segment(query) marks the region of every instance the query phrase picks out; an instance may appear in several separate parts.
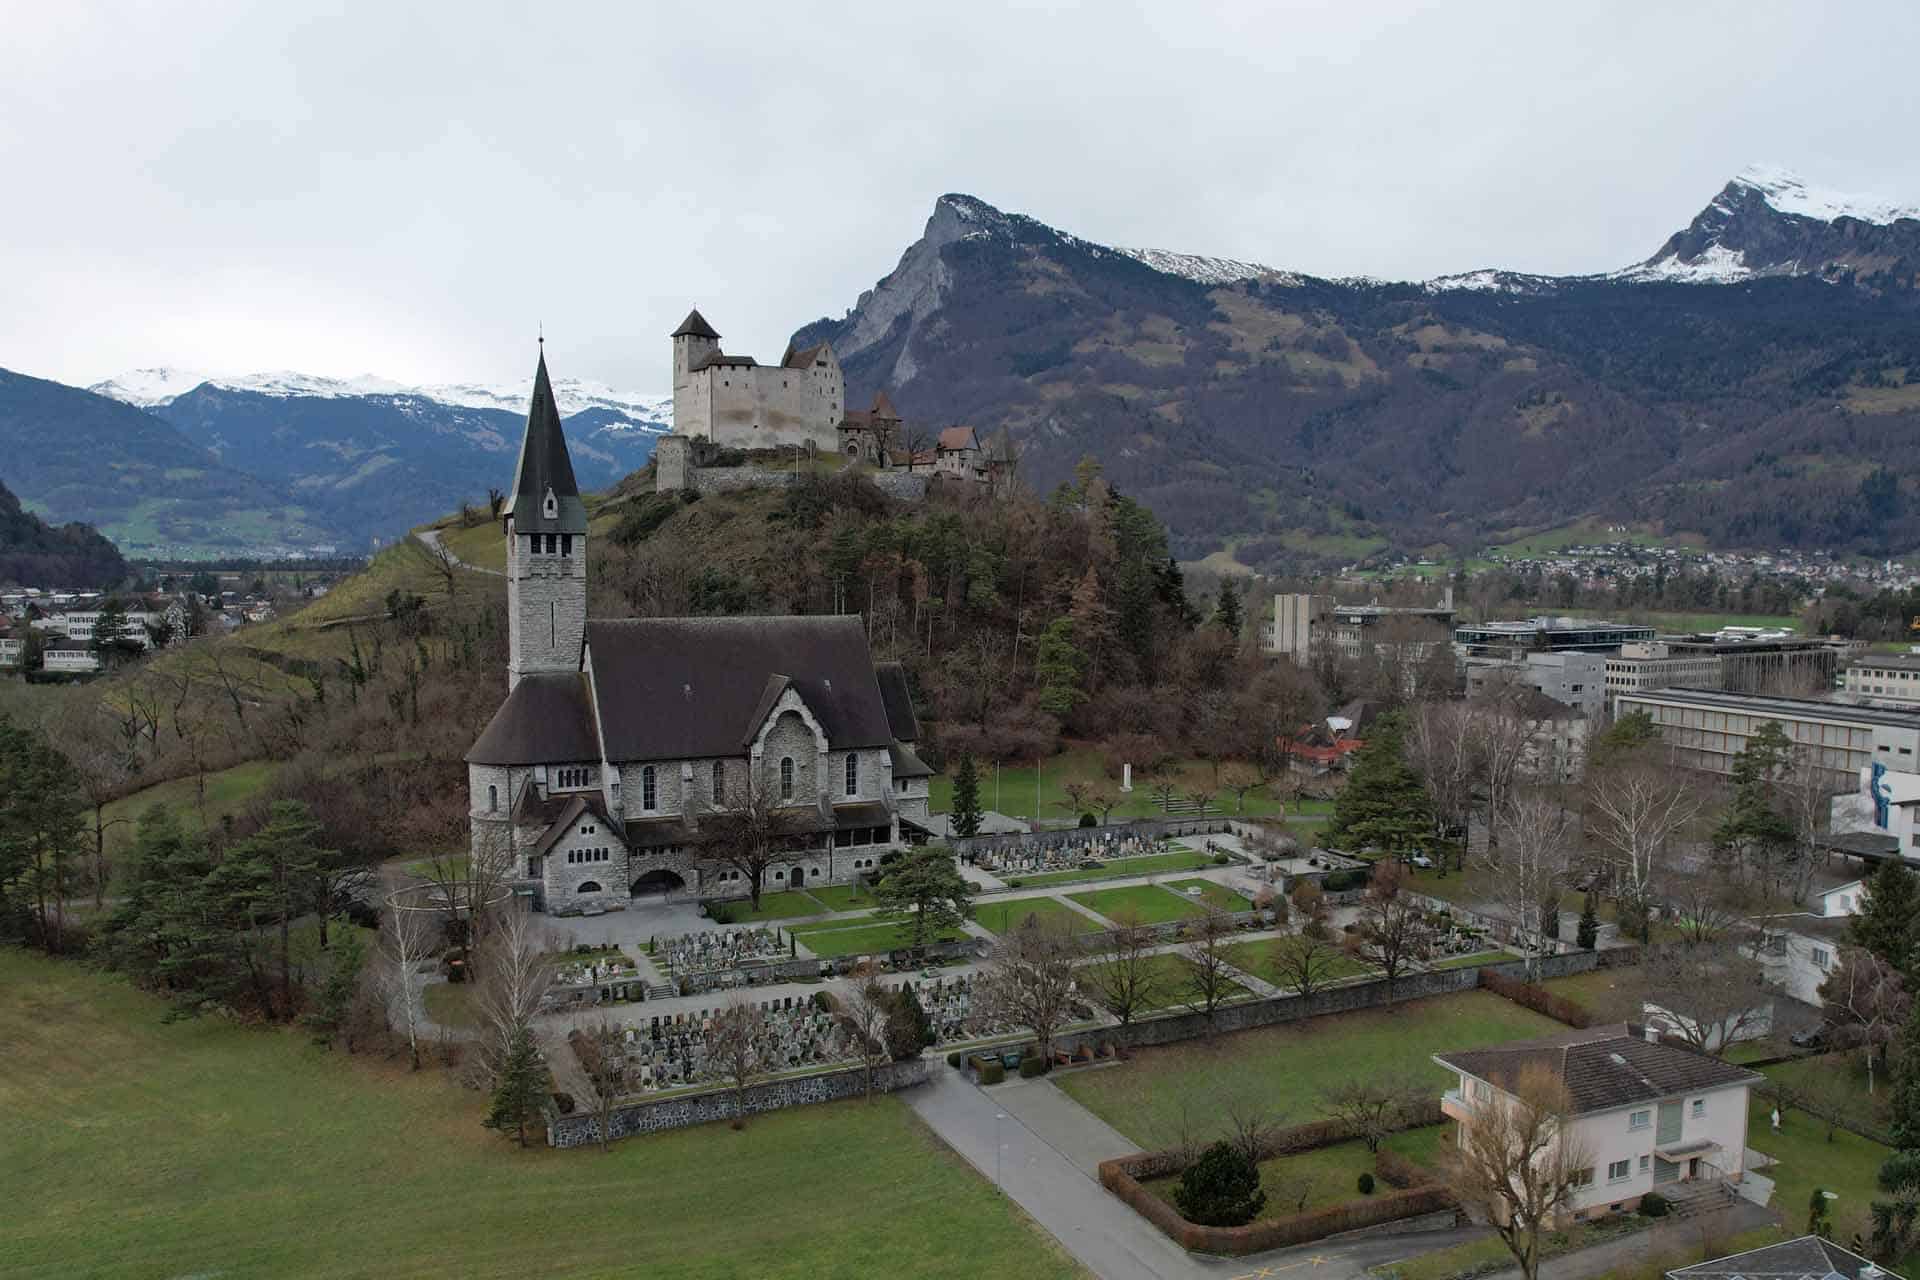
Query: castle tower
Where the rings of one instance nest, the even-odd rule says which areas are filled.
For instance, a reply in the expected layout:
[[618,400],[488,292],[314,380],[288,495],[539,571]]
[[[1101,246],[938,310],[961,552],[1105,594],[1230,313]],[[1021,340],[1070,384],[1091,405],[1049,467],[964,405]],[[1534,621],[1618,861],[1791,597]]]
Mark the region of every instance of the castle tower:
[[708,435],[705,415],[694,395],[694,371],[705,359],[720,352],[720,336],[694,308],[671,336],[673,356],[674,433],[682,435]]
[[502,509],[507,554],[510,692],[524,674],[578,671],[586,618],[587,514],[576,483],[542,349],[513,485]]

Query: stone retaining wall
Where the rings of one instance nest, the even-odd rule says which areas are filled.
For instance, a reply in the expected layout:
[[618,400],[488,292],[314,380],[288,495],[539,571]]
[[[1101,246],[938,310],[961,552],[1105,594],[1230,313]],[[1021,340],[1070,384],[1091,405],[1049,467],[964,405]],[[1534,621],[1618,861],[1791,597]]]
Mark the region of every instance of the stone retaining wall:
[[[609,1137],[617,1139],[735,1118],[740,1112],[733,1089],[720,1085],[711,1091],[624,1104],[612,1112]],[[865,1094],[865,1071],[857,1067],[785,1079],[774,1080],[750,1087],[745,1094],[745,1113],[752,1115],[800,1105],[840,1100]],[[560,1115],[550,1104],[546,1113],[549,1146],[563,1148],[588,1146],[599,1143],[599,1118],[589,1111]],[[889,1092],[926,1082],[931,1068],[928,1060],[923,1058],[880,1065],[874,1072],[874,1091]]]

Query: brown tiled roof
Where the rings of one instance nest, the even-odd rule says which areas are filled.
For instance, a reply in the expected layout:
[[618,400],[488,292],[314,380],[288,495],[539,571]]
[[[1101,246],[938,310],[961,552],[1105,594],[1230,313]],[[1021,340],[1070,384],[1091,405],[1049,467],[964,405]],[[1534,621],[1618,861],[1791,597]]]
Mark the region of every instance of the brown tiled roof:
[[978,448],[977,442],[973,428],[969,426],[953,426],[941,430],[938,436],[937,446],[940,450],[953,451]]
[[896,422],[900,421],[900,416],[884,390],[877,391],[871,410],[872,417]]
[[743,738],[759,727],[753,720],[774,677],[786,677],[821,724],[833,749],[886,746],[892,738],[864,629],[858,616],[647,619],[589,622],[587,634],[608,758],[617,761],[730,757],[740,754]]
[[850,827],[890,825],[892,816],[890,810],[883,804],[876,802],[857,802],[833,806],[833,817],[837,827]]
[[896,662],[876,663],[875,672],[892,736],[904,743],[916,742],[920,735],[908,680],[903,664]]
[[872,424],[872,416],[868,411],[860,410],[848,410],[843,413],[843,419],[839,426],[840,430],[855,429],[870,429]]
[[721,336],[713,329],[696,308],[690,311],[679,327],[674,331],[671,337],[692,336],[718,340]]
[[519,765],[598,760],[599,751],[584,677],[577,673],[524,675],[465,757],[468,764]]
[[784,367],[795,369],[810,368],[826,344],[822,343],[802,349],[789,348],[782,362]]
[[1760,1081],[1764,1078],[1747,1069],[1677,1046],[1651,1043],[1629,1033],[1624,1025],[1616,1024],[1485,1049],[1434,1055],[1441,1064],[1509,1090],[1515,1088],[1524,1070],[1534,1065],[1544,1066],[1565,1083],[1578,1113],[1601,1111],[1691,1092]]
[[657,848],[667,846],[698,843],[699,832],[676,819],[629,820],[626,828],[627,842],[629,849]]

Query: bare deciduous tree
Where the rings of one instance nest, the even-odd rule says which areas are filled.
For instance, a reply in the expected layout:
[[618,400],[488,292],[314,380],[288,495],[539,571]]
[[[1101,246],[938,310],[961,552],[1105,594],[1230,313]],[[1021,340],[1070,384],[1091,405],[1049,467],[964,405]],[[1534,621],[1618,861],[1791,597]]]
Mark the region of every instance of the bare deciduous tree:
[[1070,1018],[1074,1007],[1075,961],[1083,954],[1069,920],[1052,915],[1031,917],[1000,939],[977,982],[972,1009],[973,1022],[984,1027],[1011,1025],[1027,1028],[1035,1034],[1042,1055],[1051,1058],[1053,1039]]
[[863,1069],[865,1094],[871,1098],[874,1088],[874,1071],[890,1057],[886,1044],[886,1030],[895,1005],[892,998],[879,981],[876,969],[864,962],[848,974],[849,980],[841,999],[841,1015]]
[[[389,1022],[401,1030],[407,1041],[412,1069],[417,1071],[421,1065],[419,1031],[423,1016],[423,991],[420,968],[433,951],[436,919],[426,911],[390,906],[382,913],[379,983],[386,1004]],[[389,884],[389,890],[397,888],[398,884]]]
[[1325,1115],[1344,1124],[1364,1143],[1369,1153],[1377,1154],[1382,1140],[1406,1125],[1422,1095],[1405,1086],[1383,1078],[1351,1079],[1322,1092],[1319,1105]]
[[529,1029],[552,982],[552,970],[546,955],[548,948],[540,938],[533,917],[525,911],[509,908],[492,913],[497,917],[484,933],[485,942],[470,948],[469,955],[477,961],[478,1005],[488,1033],[485,1047],[490,1053],[505,1055],[516,1032]]
[[1325,937],[1303,932],[1276,938],[1273,944],[1272,958],[1281,986],[1293,988],[1304,998],[1308,998],[1333,980],[1344,954],[1341,948]]
[[1096,960],[1078,970],[1078,978],[1098,1003],[1126,1026],[1140,1013],[1155,1007],[1163,974],[1155,958],[1155,934],[1134,908],[1122,908],[1112,917],[1117,927],[1106,934],[1089,952]]
[[1233,935],[1233,925],[1228,913],[1210,905],[1182,930],[1185,941],[1180,953],[1186,965],[1186,1003],[1189,1009],[1205,1015],[1211,1032],[1218,1008],[1239,990],[1225,950]]
[[622,1029],[607,1019],[600,1018],[569,1032],[568,1041],[585,1082],[595,1119],[599,1142],[603,1151],[610,1150],[612,1118],[619,1101],[631,1091],[631,1076],[623,1042]]
[[1772,1001],[1759,961],[1746,949],[1729,940],[1712,943],[1673,945],[1649,951],[1642,964],[1620,980],[1611,999],[1615,1012],[1626,1020],[1644,1021],[1699,1052],[1721,1057],[1735,1043],[1764,1035],[1770,1026]]
[[1480,774],[1481,743],[1475,706],[1467,702],[1448,700],[1419,703],[1408,716],[1406,745],[1409,763],[1422,778],[1431,799],[1437,826],[1461,830],[1463,842],[1475,802],[1475,784]]
[[1869,1095],[1874,1092],[1876,1057],[1884,1064],[1887,1048],[1907,1019],[1911,1000],[1898,970],[1865,948],[1849,947],[1842,951],[1840,963],[1821,985],[1818,991],[1840,1047],[1859,1050],[1867,1071]]
[[766,874],[783,856],[781,849],[785,836],[792,830],[792,822],[782,808],[774,788],[756,771],[749,776],[746,786],[737,794],[728,794],[724,804],[709,807],[700,819],[700,856],[706,862],[736,871],[747,881],[752,905],[757,911]]
[[1526,948],[1530,977],[1537,973],[1538,956],[1548,932],[1548,912],[1558,913],[1560,894],[1572,883],[1576,852],[1574,816],[1555,799],[1536,790],[1511,795],[1503,815],[1504,838],[1499,845],[1490,843],[1475,857],[1494,899],[1521,932],[1534,934],[1541,944]]
[[1361,908],[1351,945],[1356,957],[1381,970],[1387,982],[1390,1003],[1396,981],[1430,954],[1433,934],[1424,911],[1403,888],[1405,872],[1400,863],[1384,859],[1376,863]]
[[1563,1082],[1543,1065],[1529,1065],[1510,1088],[1475,1106],[1471,1121],[1461,1125],[1446,1164],[1448,1183],[1462,1206],[1488,1222],[1515,1259],[1525,1280],[1538,1280],[1541,1236],[1569,1211],[1578,1188],[1593,1178],[1592,1154],[1574,1134],[1575,1107]]
[[1652,758],[1641,756],[1590,768],[1586,782],[1587,830],[1608,865],[1617,897],[1643,911],[1651,899],[1657,877],[1665,865],[1669,844],[1700,814],[1703,791]]
[[732,1084],[735,1094],[736,1113],[731,1125],[736,1129],[744,1127],[747,1113],[746,1090],[770,1069],[764,1050],[768,1034],[764,1010],[737,993],[713,1020],[708,1040],[709,1052],[724,1078]]

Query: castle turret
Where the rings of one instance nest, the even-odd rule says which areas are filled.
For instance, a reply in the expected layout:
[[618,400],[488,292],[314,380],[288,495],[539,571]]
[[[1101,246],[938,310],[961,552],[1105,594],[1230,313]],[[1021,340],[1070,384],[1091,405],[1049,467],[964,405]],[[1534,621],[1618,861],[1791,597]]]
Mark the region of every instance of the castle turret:
[[720,336],[695,308],[671,335],[673,351],[674,432],[684,435],[707,435],[705,420],[693,394],[694,373],[709,357],[720,354]]
[[578,671],[586,618],[587,514],[577,487],[542,349],[513,486],[501,511],[507,544],[509,651],[508,679],[510,691],[524,674]]

